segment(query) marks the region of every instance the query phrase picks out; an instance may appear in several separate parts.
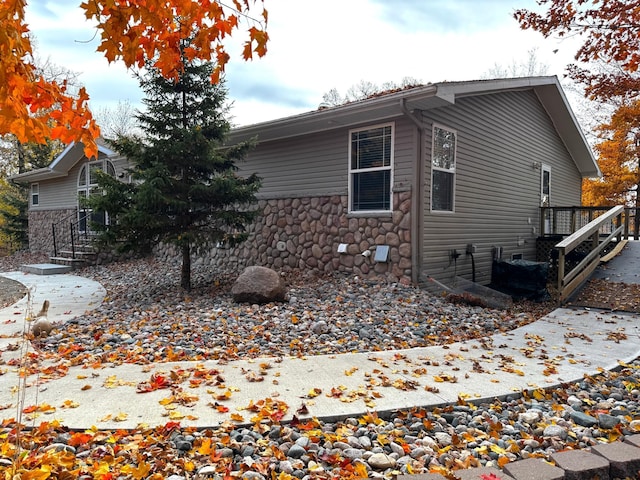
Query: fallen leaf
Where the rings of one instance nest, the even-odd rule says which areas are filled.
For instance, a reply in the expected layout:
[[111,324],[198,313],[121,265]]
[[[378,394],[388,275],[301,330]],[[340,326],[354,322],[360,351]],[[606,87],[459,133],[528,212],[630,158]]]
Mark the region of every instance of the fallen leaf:
[[127,420],[128,416],[128,414],[123,412],[120,412],[114,417],[113,418],[114,421],[119,422],[123,422]]

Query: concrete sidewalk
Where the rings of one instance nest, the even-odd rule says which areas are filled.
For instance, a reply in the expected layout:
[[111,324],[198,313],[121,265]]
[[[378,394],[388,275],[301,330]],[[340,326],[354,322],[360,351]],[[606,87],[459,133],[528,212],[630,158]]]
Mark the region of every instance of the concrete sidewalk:
[[[433,406],[457,401],[459,397],[469,400],[491,399],[582,379],[584,374],[596,374],[599,368],[610,369],[640,356],[638,315],[582,310],[558,309],[543,319],[513,331],[479,340],[434,347],[360,354],[330,355],[296,358],[265,358],[221,364],[217,361],[164,363],[148,365],[127,364],[115,366],[69,366],[65,376],[52,378],[61,369],[43,361],[41,374],[28,376],[23,405],[33,412],[24,417],[38,422],[56,420],[73,430],[95,426],[102,429],[134,428],[140,425],[155,426],[173,420],[200,427],[216,426],[225,421],[250,423],[257,403],[267,410],[284,412],[284,420],[313,416],[327,420],[361,415],[369,411],[381,412],[420,406]],[[35,311],[46,297],[51,301],[50,321],[63,322],[99,305],[106,292],[97,282],[73,275],[39,276],[13,272],[1,274],[31,288]],[[0,327],[3,365],[0,380],[0,405],[7,407],[4,417],[14,417],[19,400],[17,367],[6,365],[7,359],[19,359],[19,351],[10,351],[21,342],[27,304],[26,299],[0,311]]]

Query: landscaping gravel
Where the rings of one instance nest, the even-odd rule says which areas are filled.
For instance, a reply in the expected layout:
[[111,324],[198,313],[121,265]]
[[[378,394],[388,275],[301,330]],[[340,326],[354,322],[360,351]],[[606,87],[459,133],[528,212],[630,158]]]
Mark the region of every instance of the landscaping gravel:
[[[333,423],[308,418],[281,425],[277,400],[256,407],[256,422],[250,427],[227,423],[209,430],[187,429],[172,421],[158,428],[108,432],[91,429],[84,432],[70,432],[60,425],[48,425],[22,432],[22,443],[29,446],[34,469],[56,451],[73,465],[79,479],[95,478],[99,467],[117,477],[187,479],[197,474],[200,478],[303,479],[344,478],[392,478],[398,474],[438,472],[448,475],[459,469],[480,466],[502,466],[509,462],[532,457],[548,458],[555,452],[623,440],[625,436],[640,432],[640,363],[636,361],[617,372],[606,372],[557,389],[541,390],[476,405],[463,400],[444,408],[405,410],[380,418],[375,412]],[[193,291],[186,293],[179,290],[179,268],[144,260],[87,268],[78,273],[101,282],[107,290],[107,297],[99,308],[55,329],[52,336],[35,344],[53,359],[65,351],[63,361],[75,364],[98,361],[107,364],[213,359],[225,362],[247,357],[327,354],[416,347],[453,342],[512,329],[541,317],[552,305],[518,303],[510,312],[449,303],[446,299],[417,288],[337,276],[320,278],[287,277],[289,300],[283,304],[236,305],[230,297],[231,275],[214,276],[202,268],[194,268]],[[16,435],[16,423],[4,422],[0,430],[10,444]],[[49,462],[59,468],[65,462]]]
[[234,303],[230,294],[231,276],[212,278],[205,270],[196,270],[193,274],[195,287],[190,293],[179,289],[178,268],[170,268],[152,261],[138,260],[86,269],[79,273],[100,282],[107,290],[107,296],[101,306],[55,330],[51,336],[39,342],[37,346],[46,352],[67,352],[66,357],[75,363],[99,360],[116,364],[124,362],[146,363],[173,360],[229,360],[267,356],[290,356],[346,353],[409,348],[455,342],[510,330],[530,322],[548,311],[548,306],[529,304],[536,311],[526,312],[523,305],[510,311],[494,310],[452,303],[423,289],[394,284],[384,284],[347,277],[288,278],[288,302],[256,305]]

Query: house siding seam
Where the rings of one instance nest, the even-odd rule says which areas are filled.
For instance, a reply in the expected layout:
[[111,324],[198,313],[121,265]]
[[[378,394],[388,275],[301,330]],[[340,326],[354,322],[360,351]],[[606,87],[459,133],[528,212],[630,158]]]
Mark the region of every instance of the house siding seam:
[[[411,283],[411,244],[410,221],[411,192],[394,193],[394,211],[391,216],[349,217],[347,213],[347,195],[339,195],[323,197],[285,198],[259,201],[258,208],[261,213],[253,224],[248,228],[249,238],[239,246],[226,249],[214,249],[194,256],[193,264],[210,266],[222,271],[238,271],[250,265],[266,266],[282,272],[299,272],[317,274],[338,272],[358,275],[364,278],[384,278],[392,282]],[[375,251],[368,258],[361,254],[364,250],[373,249],[378,245],[389,245],[389,262],[373,262]],[[161,260],[170,262],[179,260],[180,256],[174,247],[162,245],[156,249],[156,256]],[[341,242],[347,244],[347,253],[338,253],[338,246]]]
[[[498,93],[480,97],[461,98],[452,106],[423,112],[423,122],[428,125],[435,123],[458,131],[455,213],[446,215],[429,212],[432,132],[426,128],[424,149],[427,156],[423,176],[424,185],[421,280],[431,277],[446,283],[453,283],[455,275],[472,279],[474,264],[478,283],[490,283],[494,247],[502,247],[505,259],[510,259],[512,254],[521,252],[526,260],[535,260],[535,245],[538,234],[541,172],[533,166],[537,163],[551,165],[551,201],[553,205],[566,205],[579,204],[581,177],[546,112],[532,91]],[[468,243],[477,246],[474,255],[465,254]],[[448,255],[452,248],[462,255],[455,261]]]

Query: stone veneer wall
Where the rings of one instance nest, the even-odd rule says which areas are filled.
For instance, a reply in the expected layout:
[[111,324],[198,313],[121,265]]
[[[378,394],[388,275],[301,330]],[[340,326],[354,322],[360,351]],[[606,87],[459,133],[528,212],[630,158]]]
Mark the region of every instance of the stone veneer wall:
[[51,255],[54,253],[53,237],[52,232],[52,225],[74,214],[77,210],[73,209],[62,209],[58,210],[30,211],[28,215],[28,233],[29,249],[31,253],[45,253]]
[[[381,277],[393,282],[411,283],[411,235],[410,226],[411,192],[394,193],[393,214],[377,216],[347,215],[347,196],[308,197],[265,200],[258,201],[258,209],[263,212],[248,229],[250,235],[247,241],[233,248],[217,248],[194,257],[192,261],[194,265],[204,264],[223,270],[239,270],[251,265],[266,266],[282,272],[343,272],[368,278]],[[373,262],[376,245],[390,245],[389,260],[386,264]],[[157,249],[156,254],[162,260],[169,261],[179,259],[177,252],[172,247],[164,246]],[[347,253],[337,253],[340,243],[347,244]],[[371,250],[371,256],[365,257],[362,252]]]

